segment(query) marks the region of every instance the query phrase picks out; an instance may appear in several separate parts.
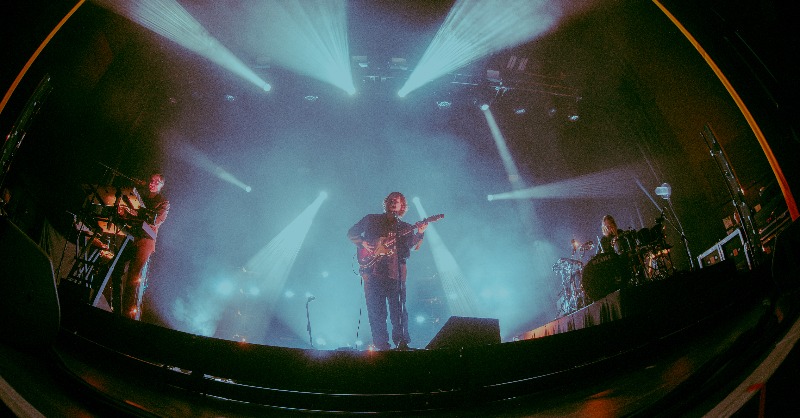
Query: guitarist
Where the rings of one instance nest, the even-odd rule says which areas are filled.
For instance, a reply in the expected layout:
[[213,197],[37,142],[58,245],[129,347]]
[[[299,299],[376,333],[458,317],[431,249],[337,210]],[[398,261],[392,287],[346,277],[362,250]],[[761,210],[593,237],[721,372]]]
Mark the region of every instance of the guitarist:
[[405,308],[406,294],[406,261],[413,247],[419,248],[427,223],[412,225],[399,219],[407,212],[407,203],[404,195],[398,192],[392,192],[383,200],[384,214],[368,214],[348,230],[348,238],[359,248],[359,252],[374,257],[369,265],[360,269],[363,280],[369,321],[372,334],[374,349],[387,351],[390,347],[387,326],[387,302],[389,308],[388,313],[392,326],[392,339],[397,349],[408,349],[410,338],[408,332],[408,314]]

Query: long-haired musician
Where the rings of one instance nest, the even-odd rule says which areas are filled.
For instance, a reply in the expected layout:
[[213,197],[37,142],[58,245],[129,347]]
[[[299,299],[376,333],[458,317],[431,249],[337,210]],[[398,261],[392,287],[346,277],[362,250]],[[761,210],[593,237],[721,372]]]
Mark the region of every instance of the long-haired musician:
[[603,235],[599,240],[598,253],[614,253],[619,252],[617,245],[617,241],[619,233],[618,227],[614,218],[610,215],[606,215],[602,218],[601,229]]

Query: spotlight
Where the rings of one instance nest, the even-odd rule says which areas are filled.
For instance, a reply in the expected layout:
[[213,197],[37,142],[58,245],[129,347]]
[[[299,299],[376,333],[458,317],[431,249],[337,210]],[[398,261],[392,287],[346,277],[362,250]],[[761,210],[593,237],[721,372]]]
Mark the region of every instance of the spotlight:
[[489,105],[485,103],[484,103],[480,105],[480,109],[483,111],[487,111],[489,109]]
[[553,117],[557,114],[557,109],[555,107],[551,107],[547,112],[548,116]]
[[670,198],[671,194],[671,186],[667,183],[663,183],[662,185],[655,188],[655,193],[659,196],[666,200]]
[[248,193],[250,193],[252,190],[251,186],[246,186],[244,190]]
[[452,104],[450,101],[441,100],[443,101],[438,101],[436,102],[437,106],[441,109],[449,108],[453,105]]
[[522,115],[526,113],[526,109],[521,107],[514,109],[514,113],[518,115]]
[[325,191],[321,191],[319,195],[319,198],[325,200],[323,199],[327,199],[328,195],[329,194]]
[[494,199],[494,195],[487,195],[487,200],[489,201],[493,201]]
[[306,100],[310,102],[314,102],[318,100],[319,98],[318,96],[314,95],[307,95],[303,98]]
[[575,122],[579,120],[579,115],[575,114],[573,114],[568,116],[568,120],[572,122]]
[[231,102],[235,101],[235,96],[231,95],[232,94],[228,94],[224,96],[224,97],[226,101]]
[[265,92],[267,92],[271,91],[271,87],[272,88],[270,84],[266,82],[265,81],[261,87]]

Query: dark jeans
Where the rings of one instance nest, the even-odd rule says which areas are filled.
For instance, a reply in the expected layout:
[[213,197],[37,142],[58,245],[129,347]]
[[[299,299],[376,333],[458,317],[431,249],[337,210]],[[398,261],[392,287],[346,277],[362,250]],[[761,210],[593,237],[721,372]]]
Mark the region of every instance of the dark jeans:
[[368,316],[374,345],[377,350],[386,350],[390,348],[387,326],[387,302],[388,304],[388,313],[392,328],[392,340],[397,346],[403,343],[408,344],[410,340],[408,329],[408,314],[405,308],[406,294],[405,281],[381,277],[371,276],[364,279],[364,285]]
[[116,265],[115,270],[112,274],[112,308],[115,313],[134,319],[139,319],[141,304],[138,293],[140,283],[145,279],[142,273],[151,255],[155,250],[155,241],[151,239],[138,239],[128,244]]

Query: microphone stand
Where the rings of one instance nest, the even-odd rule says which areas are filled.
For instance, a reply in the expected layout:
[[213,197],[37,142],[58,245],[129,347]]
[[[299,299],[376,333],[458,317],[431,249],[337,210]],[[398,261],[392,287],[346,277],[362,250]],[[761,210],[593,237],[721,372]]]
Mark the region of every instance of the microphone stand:
[[397,294],[399,306],[399,315],[398,322],[400,326],[401,342],[397,347],[398,349],[402,345],[408,345],[405,340],[406,330],[406,324],[404,320],[404,316],[405,310],[403,294],[403,281],[400,257],[398,245],[400,236],[399,235],[400,220],[398,214],[393,214],[395,220],[394,227],[395,232],[394,242],[396,258],[395,268],[397,273]]
[[695,270],[694,260],[690,250],[688,240],[684,232],[679,220],[677,216],[672,208],[671,200],[668,198],[666,198],[672,212],[673,216],[678,223],[678,226],[675,225],[672,220],[665,216],[663,208],[659,208],[661,212],[661,218],[666,220],[680,235],[682,241],[685,247],[688,257],[691,271]]
[[309,296],[306,303],[307,325],[307,329],[309,337],[309,341],[312,348],[314,348],[312,336],[310,319],[309,310],[309,303],[314,300],[315,300],[315,296]]

